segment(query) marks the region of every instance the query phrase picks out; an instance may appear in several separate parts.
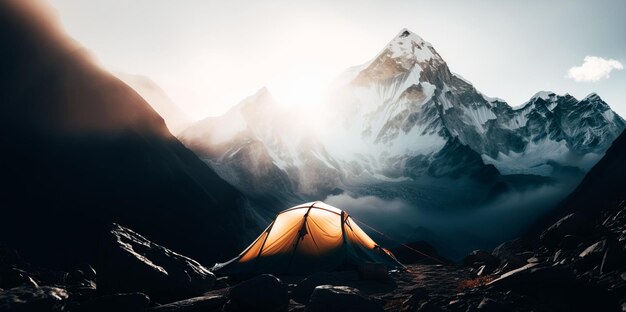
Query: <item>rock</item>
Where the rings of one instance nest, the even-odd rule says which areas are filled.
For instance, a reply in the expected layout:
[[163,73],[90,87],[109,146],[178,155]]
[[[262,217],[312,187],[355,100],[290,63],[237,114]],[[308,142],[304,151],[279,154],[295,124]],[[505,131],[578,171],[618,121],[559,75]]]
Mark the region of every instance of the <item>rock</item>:
[[506,273],[524,266],[527,263],[522,264],[517,262],[508,262],[508,261],[503,264],[496,270],[492,273],[497,275]]
[[480,277],[483,276],[488,275],[494,272],[494,268],[488,267],[487,265],[483,265],[479,267],[477,273],[476,271],[476,276]]
[[309,302],[306,307],[306,311],[311,312],[348,312],[352,311],[367,312],[382,312],[383,308],[375,302],[364,295],[357,289],[345,286],[320,285],[316,287],[311,296]]
[[427,302],[423,302],[416,311],[419,312],[438,312],[442,311],[442,309],[431,301],[425,301]]
[[525,251],[527,252],[523,252],[516,254],[516,257],[523,261],[525,265],[526,262],[527,264],[528,259],[532,258],[534,256],[534,252],[530,251]]
[[504,306],[500,303],[496,301],[489,298],[484,298],[479,304],[477,307],[477,310],[483,312],[501,312],[507,311]]
[[584,250],[579,255],[580,260],[576,265],[578,269],[583,269],[599,265],[600,272],[602,273],[621,268],[626,260],[624,258],[624,253],[617,241],[611,238],[607,238],[591,245]]
[[99,291],[109,294],[117,293],[140,292],[144,293],[157,302],[170,302],[175,300],[198,296],[211,289],[215,281],[215,276],[207,269],[194,260],[151,242],[139,234],[129,229],[114,223],[103,246],[98,264],[97,286]]
[[225,311],[280,311],[287,311],[289,301],[289,297],[287,287],[281,280],[272,275],[264,274],[243,282],[233,287],[230,291],[228,297],[229,299],[225,307]]
[[422,303],[429,298],[429,295],[428,291],[423,288],[415,288],[412,292],[411,296],[406,300],[402,303],[401,310],[402,311],[414,311],[418,308],[419,308]]
[[591,245],[584,250],[579,254],[579,257],[584,258],[600,258],[604,254],[606,245],[606,240],[602,240]]
[[569,250],[577,248],[577,247],[582,241],[580,237],[572,235],[565,235],[559,244],[558,248],[565,250]]
[[501,261],[496,257],[489,253],[481,250],[475,250],[465,257],[463,261],[465,265],[472,267],[477,268],[483,265],[485,265],[490,271],[498,267]]
[[493,255],[501,259],[505,259],[509,257],[514,257],[518,254],[527,250],[528,250],[527,245],[521,238],[517,238],[517,239],[506,241],[497,246],[492,252],[492,256]]
[[65,283],[68,284],[80,284],[84,281],[86,280],[85,275],[81,270],[77,269],[76,270],[70,271],[65,277]]
[[574,280],[574,276],[572,271],[563,267],[557,267],[541,266],[535,263],[530,263],[525,266],[504,274],[500,277],[487,284],[497,288],[512,289],[525,289],[537,286],[556,285],[568,284]]
[[23,312],[40,312],[63,311],[66,301],[69,296],[67,291],[61,288],[44,286],[40,287],[26,286],[21,287],[17,287],[0,292],[0,311]]
[[298,302],[306,304],[314,290],[317,286],[330,284],[333,285],[344,285],[347,283],[352,283],[359,280],[359,274],[355,271],[344,271],[342,272],[334,272],[330,273],[324,272],[314,274],[304,279],[295,286],[291,293],[293,299]]
[[78,270],[79,270],[83,273],[85,278],[91,280],[96,280],[97,276],[97,274],[95,270],[91,265],[87,264],[81,264],[83,265],[79,265]]
[[96,274],[94,269],[88,264],[84,264],[73,270],[69,272],[64,276],[64,280],[65,284],[72,285],[89,287],[91,286],[95,287]]
[[150,302],[150,298],[146,295],[142,293],[120,293],[118,294],[108,295],[99,297],[83,302],[76,308],[71,310],[78,312],[98,312],[121,311],[141,311],[149,307]]
[[584,216],[581,212],[577,212],[568,215],[559,220],[543,232],[540,237],[542,243],[550,249],[555,250],[559,247],[560,242],[568,235],[578,235],[585,234],[592,226],[591,218]]
[[542,262],[540,258],[534,256],[532,257],[528,259],[527,258],[527,263],[530,263],[537,264]]
[[30,286],[37,287],[38,283],[25,271],[14,267],[5,267],[0,270],[0,288],[4,288],[7,289],[20,286]]
[[207,296],[204,296],[192,298],[167,304],[152,308],[146,311],[153,312],[202,312],[221,311],[222,307],[226,301],[225,297],[217,295],[211,295]]
[[519,238],[513,240],[507,241],[496,247],[492,252],[492,254],[500,259],[501,264],[496,272],[501,274],[520,267],[524,266],[529,258],[531,258],[535,253],[528,251],[529,244],[524,239]]

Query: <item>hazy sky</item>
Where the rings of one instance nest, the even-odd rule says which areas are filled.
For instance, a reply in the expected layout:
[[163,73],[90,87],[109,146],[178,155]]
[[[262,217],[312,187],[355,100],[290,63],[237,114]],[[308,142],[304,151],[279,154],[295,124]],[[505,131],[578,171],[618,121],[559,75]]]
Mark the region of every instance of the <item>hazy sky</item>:
[[626,70],[620,70],[626,62],[626,1],[389,1],[322,1],[300,1],[114,0],[51,0],[68,32],[91,51],[110,70],[150,76],[194,119],[221,113],[265,85],[280,100],[303,99],[301,105],[315,103],[324,87],[346,68],[363,63],[374,57],[402,28],[407,28],[431,42],[452,70],[472,82],[478,90],[489,96],[502,98],[514,106],[521,104],[539,90],[573,94],[577,99],[595,91],[620,114],[626,117]]

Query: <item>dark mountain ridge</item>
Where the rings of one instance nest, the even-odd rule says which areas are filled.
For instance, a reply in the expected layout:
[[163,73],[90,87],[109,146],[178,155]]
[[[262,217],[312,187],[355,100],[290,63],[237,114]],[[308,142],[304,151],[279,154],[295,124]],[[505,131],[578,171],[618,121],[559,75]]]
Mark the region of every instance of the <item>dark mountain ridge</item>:
[[208,263],[232,257],[243,246],[249,225],[256,232],[254,225],[247,217],[248,202],[243,195],[218,176],[168,132],[162,118],[132,89],[96,65],[79,46],[68,39],[40,2],[5,1],[0,6],[0,104],[2,108],[0,168],[4,182],[1,190],[0,225],[0,243],[16,248],[32,262],[55,266],[93,260],[97,253],[99,237],[112,222],[118,222],[150,236],[156,241]]

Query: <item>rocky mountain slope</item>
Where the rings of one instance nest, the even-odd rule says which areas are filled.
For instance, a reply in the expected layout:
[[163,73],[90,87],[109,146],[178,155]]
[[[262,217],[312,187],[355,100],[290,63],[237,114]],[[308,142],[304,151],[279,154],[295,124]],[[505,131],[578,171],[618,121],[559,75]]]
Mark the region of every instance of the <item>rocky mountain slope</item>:
[[165,244],[208,263],[233,257],[247,241],[246,231],[258,232],[251,219],[247,200],[239,191],[227,183],[170,134],[162,118],[131,88],[94,64],[80,47],[69,39],[39,1],[5,1],[0,6],[0,87],[2,116],[0,141],[3,151],[0,155],[0,168],[4,182],[1,190],[0,221],[0,244],[16,248],[24,257],[32,262],[54,266],[64,266],[92,259],[96,256],[101,234],[114,221],[150,235],[157,242]]
[[192,123],[191,120],[156,83],[149,78],[145,76],[129,74],[128,73],[116,72],[114,75],[132,88],[143,97],[158,114],[162,116],[169,130],[175,135],[183,130]]

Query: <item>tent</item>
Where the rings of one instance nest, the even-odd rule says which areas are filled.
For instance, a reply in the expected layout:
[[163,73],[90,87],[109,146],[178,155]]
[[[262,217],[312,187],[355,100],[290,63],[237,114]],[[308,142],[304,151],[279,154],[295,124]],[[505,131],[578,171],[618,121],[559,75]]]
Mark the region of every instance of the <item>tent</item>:
[[298,275],[329,271],[359,266],[374,263],[382,264],[389,269],[403,267],[389,251],[376,244],[354,221],[346,212],[321,202],[317,201],[296,206],[279,213],[276,218],[253,243],[238,256],[228,262],[215,265],[211,270],[218,275],[238,275],[268,273],[279,274],[293,274]]

